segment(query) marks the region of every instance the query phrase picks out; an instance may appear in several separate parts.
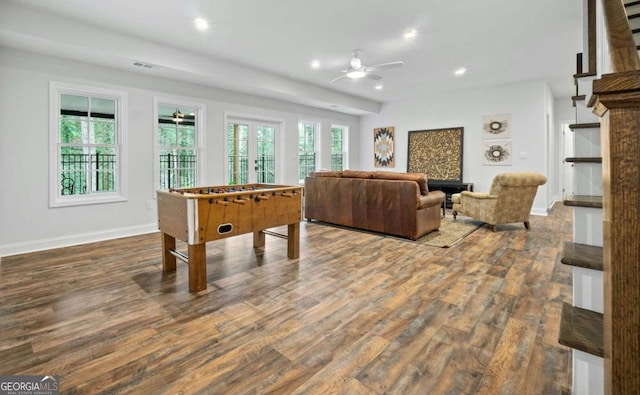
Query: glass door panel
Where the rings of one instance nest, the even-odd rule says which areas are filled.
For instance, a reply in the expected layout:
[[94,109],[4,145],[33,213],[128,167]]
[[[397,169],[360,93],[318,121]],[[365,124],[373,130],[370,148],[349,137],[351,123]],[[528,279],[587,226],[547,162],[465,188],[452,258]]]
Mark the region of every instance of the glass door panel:
[[256,125],[257,155],[255,162],[255,167],[258,183],[275,183],[275,136],[276,128],[272,126]]
[[245,184],[249,182],[248,164],[249,138],[249,125],[235,122],[229,122],[227,131],[228,161],[228,180],[230,185]]

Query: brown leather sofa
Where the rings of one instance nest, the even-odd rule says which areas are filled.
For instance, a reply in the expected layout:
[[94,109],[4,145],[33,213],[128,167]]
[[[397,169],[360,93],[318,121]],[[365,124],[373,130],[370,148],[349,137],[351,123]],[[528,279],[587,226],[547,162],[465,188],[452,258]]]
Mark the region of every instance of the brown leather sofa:
[[305,219],[310,220],[314,219],[319,221],[409,238],[414,240],[440,227],[441,207],[446,195],[441,191],[428,191],[426,175],[418,173],[405,173],[374,171],[361,171],[345,170],[341,172],[329,171],[311,173],[305,180]]

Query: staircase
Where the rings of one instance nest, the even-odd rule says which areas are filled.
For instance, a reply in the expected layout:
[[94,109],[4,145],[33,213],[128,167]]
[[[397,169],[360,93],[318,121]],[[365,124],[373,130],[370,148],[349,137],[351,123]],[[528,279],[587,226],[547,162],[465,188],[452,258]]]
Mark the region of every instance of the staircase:
[[[561,262],[572,267],[573,279],[573,303],[563,305],[558,343],[572,348],[572,388],[562,391],[568,394],[626,394],[640,392],[640,225],[640,57],[640,1],[603,0],[596,4],[596,0],[584,0],[587,31],[585,42],[586,59],[579,53],[575,77],[576,95],[572,97],[577,122],[569,126],[574,134],[574,157],[564,159],[575,166],[575,195],[565,197],[564,204],[574,208],[574,242],[565,242]],[[596,72],[596,65],[609,66],[606,61],[596,59],[596,48],[607,48],[608,43],[611,56],[611,69],[621,72],[606,75]],[[597,26],[614,26],[613,30],[596,32]],[[629,29],[620,33],[620,26],[628,22]],[[605,23],[597,23],[597,12]]]
[[593,112],[586,99],[592,97],[592,85],[597,75],[591,71],[575,74],[576,96],[572,97],[575,110],[575,123],[568,126],[574,135],[574,156],[564,160],[574,164],[574,195],[564,196],[564,205],[573,207],[573,242],[565,242],[561,262],[572,267],[573,289],[573,304],[564,304],[562,310],[559,343],[572,348],[572,389],[569,393],[578,394],[596,394],[604,392],[604,335],[603,254],[603,218],[602,214],[603,200],[601,143],[600,119]]

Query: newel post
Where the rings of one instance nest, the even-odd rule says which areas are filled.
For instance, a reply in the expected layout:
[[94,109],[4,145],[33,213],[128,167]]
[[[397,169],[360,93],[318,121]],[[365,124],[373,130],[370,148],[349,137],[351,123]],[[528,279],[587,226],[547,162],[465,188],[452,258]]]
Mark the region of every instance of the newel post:
[[640,161],[640,70],[604,75],[593,83],[593,91],[597,99],[594,112],[601,117],[601,138],[603,171],[604,291],[604,338],[605,394],[627,394],[636,393],[640,387]]

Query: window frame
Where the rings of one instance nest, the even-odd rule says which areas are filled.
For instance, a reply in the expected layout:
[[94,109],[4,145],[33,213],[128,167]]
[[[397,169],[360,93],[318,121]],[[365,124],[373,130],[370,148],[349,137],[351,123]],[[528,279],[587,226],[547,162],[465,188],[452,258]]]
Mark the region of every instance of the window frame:
[[206,104],[181,98],[154,96],[153,131],[153,143],[154,147],[153,164],[154,174],[153,178],[154,182],[153,195],[154,200],[156,197],[156,191],[160,189],[160,166],[159,157],[160,151],[158,131],[159,125],[159,113],[158,109],[160,105],[179,107],[188,107],[196,109],[195,116],[195,126],[194,150],[196,154],[196,172],[195,179],[196,186],[202,185],[205,178],[204,166],[205,160],[203,147],[204,143],[206,112]]
[[[113,89],[54,81],[50,81],[49,89],[49,204],[51,208],[122,202],[127,200],[127,124],[127,102],[128,96],[126,92]],[[61,98],[63,94],[111,100],[115,100],[115,148],[116,158],[114,175],[115,181],[115,192],[90,192],[78,195],[62,195],[61,190],[61,130]]]
[[333,129],[341,129],[341,139],[342,151],[340,152],[342,155],[342,169],[339,170],[344,170],[348,168],[348,133],[349,129],[348,126],[332,124],[330,128],[330,151],[330,169],[333,170],[333,155],[338,153],[333,153]]
[[[302,119],[298,121],[298,161],[298,169],[297,174],[299,179],[300,173],[300,141],[301,125],[303,128],[307,125],[314,125],[313,142],[314,166],[313,172],[318,169],[320,156],[319,145],[319,139],[321,127],[321,123],[316,121],[302,120]],[[300,185],[304,184],[305,179],[303,178],[299,180]],[[309,153],[312,151],[305,151],[304,152]]]

